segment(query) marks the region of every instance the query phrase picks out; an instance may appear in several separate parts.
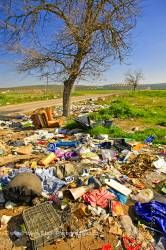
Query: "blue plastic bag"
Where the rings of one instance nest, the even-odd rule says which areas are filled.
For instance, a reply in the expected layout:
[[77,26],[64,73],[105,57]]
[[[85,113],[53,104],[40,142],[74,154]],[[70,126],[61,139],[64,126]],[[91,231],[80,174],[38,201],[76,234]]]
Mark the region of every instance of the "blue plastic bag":
[[149,136],[143,141],[146,143],[152,143],[154,141],[155,137],[153,136]]
[[165,234],[166,234],[166,204],[156,201],[150,201],[152,202],[145,203],[141,203],[139,202],[135,203],[134,209],[137,216],[149,224],[153,228],[155,228],[161,232]]

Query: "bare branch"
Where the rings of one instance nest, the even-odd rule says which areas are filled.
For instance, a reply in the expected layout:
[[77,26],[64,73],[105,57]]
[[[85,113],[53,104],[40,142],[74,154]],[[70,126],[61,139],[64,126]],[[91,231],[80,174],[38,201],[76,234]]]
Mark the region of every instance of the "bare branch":
[[[38,71],[42,74],[49,73],[53,78],[54,76],[64,81],[64,99],[67,98],[69,100],[70,93],[73,85],[76,80],[98,74],[106,68],[108,62],[111,63],[116,59],[123,60],[129,52],[130,46],[129,39],[130,31],[134,28],[136,21],[136,17],[138,13],[138,0],[66,0],[62,1],[58,0],[1,0],[2,10],[3,15],[0,19],[0,25],[1,35],[3,32],[5,43],[11,51],[11,45],[14,52],[22,56],[22,63],[18,67],[20,71]],[[139,81],[140,76],[137,76],[135,80]],[[68,109],[69,102],[64,104]],[[68,92],[65,92],[67,88]]]

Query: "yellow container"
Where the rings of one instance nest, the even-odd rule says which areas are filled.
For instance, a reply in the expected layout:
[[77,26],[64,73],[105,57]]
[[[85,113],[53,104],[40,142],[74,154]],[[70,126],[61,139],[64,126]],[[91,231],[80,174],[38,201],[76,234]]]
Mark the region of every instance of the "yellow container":
[[45,166],[49,165],[49,164],[57,159],[55,154],[53,152],[51,153],[45,158],[41,161],[41,164]]

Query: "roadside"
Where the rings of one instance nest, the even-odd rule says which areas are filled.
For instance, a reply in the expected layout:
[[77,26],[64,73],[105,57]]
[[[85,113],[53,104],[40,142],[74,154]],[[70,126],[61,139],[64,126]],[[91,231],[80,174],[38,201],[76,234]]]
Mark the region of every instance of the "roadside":
[[[62,98],[57,98],[59,99],[48,100],[38,101],[26,103],[10,105],[0,107],[0,117],[5,116],[13,116],[19,114],[28,113],[40,108],[43,108],[49,106],[57,106],[62,104]],[[107,96],[115,95],[115,93],[111,94],[110,93],[108,94],[95,94],[91,95],[89,94],[85,96],[81,96],[73,97],[71,98],[72,102],[77,102],[86,100],[90,98],[106,97]]]

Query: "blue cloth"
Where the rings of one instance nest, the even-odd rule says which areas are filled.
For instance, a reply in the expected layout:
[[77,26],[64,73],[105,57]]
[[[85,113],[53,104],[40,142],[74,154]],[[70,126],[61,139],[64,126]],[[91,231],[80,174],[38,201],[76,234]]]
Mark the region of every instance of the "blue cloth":
[[155,228],[165,234],[166,234],[166,204],[156,201],[150,201],[152,202],[144,203],[136,202],[135,206],[134,207],[135,213],[143,220],[150,224],[152,228]]
[[126,203],[128,199],[128,197],[117,191],[113,189],[109,188],[108,191],[109,191],[114,194],[115,194],[116,197],[118,201],[119,201],[124,204],[126,204]]
[[43,169],[37,168],[35,172],[35,174],[39,176],[41,178],[42,182],[43,191],[49,194],[51,194],[55,193],[61,188],[65,185],[66,185],[66,182],[61,180],[54,176],[54,168]]

